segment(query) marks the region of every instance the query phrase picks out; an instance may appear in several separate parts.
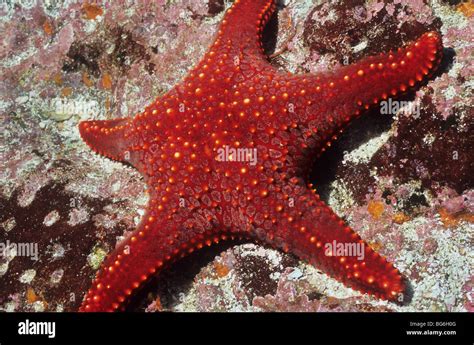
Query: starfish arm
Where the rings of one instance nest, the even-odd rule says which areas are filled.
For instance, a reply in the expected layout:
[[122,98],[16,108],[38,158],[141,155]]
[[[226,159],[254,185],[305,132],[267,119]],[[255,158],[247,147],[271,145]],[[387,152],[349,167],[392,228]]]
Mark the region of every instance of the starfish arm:
[[125,139],[130,131],[129,119],[122,118],[120,119],[82,121],[79,125],[79,130],[81,137],[94,152],[114,160],[123,161],[127,159],[123,156],[126,150],[126,144]]
[[212,94],[215,90],[216,80],[225,80],[239,83],[269,71],[274,74],[276,70],[269,62],[264,54],[262,43],[262,31],[276,7],[274,0],[236,0],[232,6],[227,12],[221,24],[215,41],[201,61],[189,74],[184,82],[183,92],[191,95]]
[[292,253],[321,269],[326,273],[354,289],[366,293],[372,294],[378,298],[395,301],[403,301],[405,286],[401,275],[397,269],[383,257],[373,250],[322,201],[316,193],[303,186],[297,186],[290,184],[281,190],[294,190],[294,206],[290,207],[279,199],[275,200],[273,209],[277,211],[275,215],[270,215],[269,219],[280,219],[275,228],[265,232],[263,240]]
[[[221,24],[214,47],[228,48],[228,50],[237,52],[264,56],[261,40],[262,36],[262,31],[276,7],[274,0],[236,0],[232,6],[227,12]],[[238,30],[234,29],[238,26]]]
[[435,71],[441,60],[442,54],[441,38],[436,32],[430,32],[423,35],[416,41],[396,51],[366,58],[354,64],[340,68],[333,73],[317,75],[287,75],[276,78],[274,82],[279,88],[284,81],[289,97],[285,102],[285,108],[292,104],[294,116],[301,126],[310,129],[318,141],[324,144],[335,139],[334,135],[348,124],[350,120],[358,116],[364,111],[386,99],[397,96],[411,89],[415,89]]
[[196,226],[196,222],[191,220],[187,222],[176,222],[171,219],[164,221],[159,217],[147,215],[137,229],[124,241],[109,254],[97,273],[93,283],[86,295],[80,308],[81,312],[110,312],[123,309],[130,296],[138,289],[152,276],[159,272],[161,268],[186,255],[198,249],[226,239],[231,236],[217,231],[213,227],[205,229],[201,226]]
[[[146,177],[149,175],[144,159],[149,156],[150,151],[154,150],[159,146],[153,141],[147,144],[143,144],[143,140],[141,136],[143,129],[152,127],[143,120],[154,108],[149,105],[143,113],[138,114],[132,119],[126,118],[122,118],[107,120],[97,120],[83,121],[79,123],[79,132],[83,140],[94,152],[107,158],[129,164],[136,168],[140,173]],[[160,111],[166,112],[161,106]],[[154,131],[158,134],[159,127]]]
[[[172,240],[171,233],[172,228],[164,228],[155,226],[146,232],[144,225],[141,225],[132,235],[107,256],[107,258],[97,273],[93,283],[86,295],[79,311],[86,312],[96,312],[113,311],[119,309],[132,293],[136,289],[153,274],[163,266],[165,261],[170,258],[177,246],[164,246],[164,244]],[[157,235],[157,239],[152,237]]]

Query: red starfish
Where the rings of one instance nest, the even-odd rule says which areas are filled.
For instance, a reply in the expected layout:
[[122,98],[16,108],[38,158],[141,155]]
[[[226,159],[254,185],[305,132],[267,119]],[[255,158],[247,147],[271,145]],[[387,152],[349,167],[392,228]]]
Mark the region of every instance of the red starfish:
[[[344,67],[332,73],[297,75],[279,72],[267,61],[260,42],[263,28],[275,8],[274,0],[236,0],[222,22],[216,40],[202,60],[189,74],[183,82],[152,103],[132,119],[81,122],[79,127],[82,138],[97,153],[116,160],[129,162],[142,173],[148,186],[150,199],[146,214],[136,231],[112,252],[104,262],[81,307],[80,311],[112,311],[121,308],[128,297],[150,277],[174,260],[203,247],[230,238],[239,237],[260,241],[294,254],[318,267],[350,287],[383,299],[396,300],[406,289],[398,270],[363,242],[361,238],[324,204],[306,181],[313,157],[325,150],[350,120],[381,100],[398,95],[418,86],[439,64],[442,50],[440,36],[432,32],[424,34],[414,43],[398,51],[367,58],[353,65]],[[364,261],[348,254],[344,256],[327,252],[326,244],[334,242],[341,244],[364,245]]]

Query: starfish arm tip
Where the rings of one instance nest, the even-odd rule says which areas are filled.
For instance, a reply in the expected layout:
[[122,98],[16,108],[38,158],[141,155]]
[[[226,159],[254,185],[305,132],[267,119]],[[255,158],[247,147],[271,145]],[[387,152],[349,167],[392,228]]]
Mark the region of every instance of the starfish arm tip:
[[120,161],[124,159],[122,156],[122,151],[125,140],[125,130],[128,119],[114,119],[112,120],[98,120],[84,121],[80,122],[78,127],[81,138],[93,151],[108,158]]

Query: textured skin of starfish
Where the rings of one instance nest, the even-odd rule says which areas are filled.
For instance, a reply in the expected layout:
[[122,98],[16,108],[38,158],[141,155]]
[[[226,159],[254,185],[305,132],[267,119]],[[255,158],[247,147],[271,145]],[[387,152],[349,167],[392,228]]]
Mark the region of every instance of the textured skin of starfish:
[[[383,257],[374,251],[323,202],[307,182],[312,161],[324,151],[350,121],[381,101],[417,88],[439,65],[442,53],[441,39],[437,33],[427,32],[415,42],[396,51],[364,59],[355,64],[319,75],[294,75],[277,71],[267,60],[261,45],[262,30],[275,8],[273,0],[236,0],[223,19],[215,41],[202,60],[182,82],[132,118],[80,122],[79,129],[83,140],[98,154],[131,164],[145,177],[150,198],[146,213],[137,229],[106,258],[82,304],[80,311],[111,311],[123,309],[131,294],[168,264],[198,249],[231,238],[242,238],[263,243],[293,254],[314,265],[351,288],[385,300],[398,301],[405,293],[406,285],[399,271]],[[335,242],[345,245],[363,245],[364,259],[360,260],[355,256],[332,255],[325,250],[326,244]]]

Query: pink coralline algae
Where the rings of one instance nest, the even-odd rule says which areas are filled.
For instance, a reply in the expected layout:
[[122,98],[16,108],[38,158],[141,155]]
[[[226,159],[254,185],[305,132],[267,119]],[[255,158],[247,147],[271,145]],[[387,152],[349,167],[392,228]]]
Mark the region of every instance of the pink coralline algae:
[[449,28],[444,37],[447,46],[456,47],[454,63],[452,71],[442,76],[434,82],[433,86],[434,90],[434,97],[433,101],[438,112],[446,119],[450,116],[453,116],[463,111],[467,112],[468,116],[472,118],[474,116],[473,109],[474,104],[472,98],[472,76],[474,73],[474,67],[472,63],[473,55],[473,45],[472,41],[466,40],[466,37],[474,37],[474,16],[465,19],[465,24]]
[[435,18],[430,7],[422,0],[394,0],[389,2],[381,1],[369,1],[366,9],[365,10],[366,15],[363,21],[369,21],[380,13],[397,18],[400,27],[407,22],[416,22],[424,24],[431,24]]
[[278,286],[275,295],[269,295],[262,297],[256,297],[253,301],[253,306],[265,311],[272,311],[293,312],[295,311],[306,312],[328,311],[321,306],[321,303],[318,299],[310,300],[306,294],[298,294],[296,284],[291,280],[287,278],[293,270],[289,267],[282,275],[278,282]]
[[465,305],[466,310],[470,312],[474,312],[474,276],[471,276],[471,278],[463,287],[463,292],[466,294],[467,298]]

